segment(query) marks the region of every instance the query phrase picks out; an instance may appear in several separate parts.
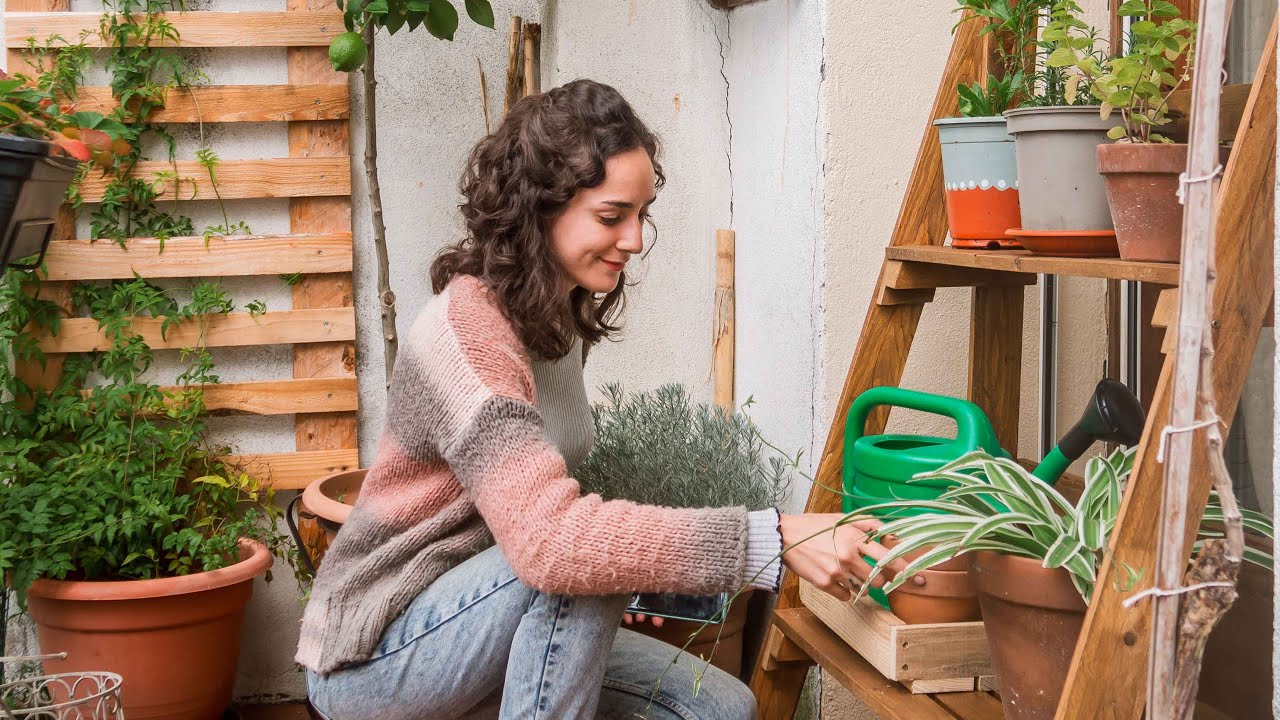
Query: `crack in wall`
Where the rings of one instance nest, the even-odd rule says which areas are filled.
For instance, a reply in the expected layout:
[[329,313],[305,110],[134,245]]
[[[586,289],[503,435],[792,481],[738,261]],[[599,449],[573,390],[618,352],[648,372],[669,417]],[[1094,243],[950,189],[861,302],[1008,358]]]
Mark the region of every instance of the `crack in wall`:
[[727,168],[729,179],[729,228],[733,229],[734,203],[734,183],[732,158],[733,152],[733,126],[730,108],[730,82],[726,72],[727,61],[725,51],[726,43],[731,43],[731,15],[726,14],[725,25],[725,38],[722,39],[717,29],[715,33],[718,43],[721,62],[719,71],[725,86],[725,97],[724,112],[728,130],[726,153]]

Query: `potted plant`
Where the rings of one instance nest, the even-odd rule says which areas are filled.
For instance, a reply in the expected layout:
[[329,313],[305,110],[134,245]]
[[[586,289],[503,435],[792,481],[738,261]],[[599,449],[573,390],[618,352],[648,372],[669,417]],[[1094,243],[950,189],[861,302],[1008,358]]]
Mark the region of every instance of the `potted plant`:
[[1020,107],[1005,112],[1009,134],[1015,138],[1021,209],[1021,228],[1009,232],[1031,251],[1046,254],[1072,256],[1113,256],[1117,253],[1114,230],[1102,179],[1096,167],[1096,145],[1108,142],[1107,132],[1121,121],[1118,117],[1104,119],[1087,86],[1081,91],[1079,76],[1066,70],[1070,66],[1100,66],[1106,55],[1096,48],[1097,31],[1078,18],[1081,10],[1074,0],[1055,0],[1049,10],[1049,20],[1035,45],[1039,71],[1033,75],[1032,90]]
[[1196,24],[1180,17],[1177,7],[1159,0],[1129,0],[1118,8],[1118,15],[1147,18],[1132,22],[1128,53],[1112,59],[1101,67],[1088,63],[1079,68],[1094,95],[1103,99],[1100,116],[1105,119],[1110,113],[1118,113],[1123,122],[1107,133],[1116,143],[1097,146],[1097,169],[1105,179],[1107,196],[1118,239],[1120,255],[1125,260],[1175,262],[1180,259],[1182,219],[1182,206],[1179,200],[1179,176],[1186,168],[1187,144],[1173,142],[1158,131],[1169,122],[1169,96],[1190,79]]
[[[57,94],[70,88],[74,98],[74,82],[62,87],[56,83],[57,73],[46,73],[35,79],[20,74],[10,77],[0,70],[0,229],[0,267],[13,266],[28,269],[38,266],[51,238],[57,213],[81,162],[93,161],[101,166],[111,166],[114,156],[130,153],[130,145],[119,137],[120,125],[97,113],[75,113],[73,104],[58,101]],[[20,264],[16,261],[36,255],[35,262]]]
[[212,282],[196,283],[186,303],[141,279],[74,285],[70,304],[97,320],[105,341],[101,351],[67,356],[60,380],[51,388],[32,387],[14,370],[17,362],[46,362],[36,327],[57,336],[65,310],[42,295],[38,276],[8,270],[0,283],[0,508],[0,575],[35,622],[43,653],[68,653],[65,660],[45,663],[47,673],[107,670],[124,677],[123,704],[128,716],[215,720],[230,704],[245,611],[254,578],[270,571],[273,554],[291,559],[285,539],[275,529],[276,509],[271,489],[219,458],[226,450],[208,443],[201,385],[217,382],[209,354],[201,347],[184,349],[177,389],[165,389],[146,379],[154,357],[143,337],[132,330],[132,317],[146,314],[170,325],[232,310],[231,302]]
[[934,123],[939,132],[950,234],[953,246],[963,248],[1017,248],[1021,245],[1006,232],[1020,226],[1019,195],[1014,140],[1008,133],[1004,113],[1029,95],[1029,77],[1027,71],[1034,61],[1034,44],[1039,14],[1049,5],[1048,0],[1028,0],[1012,3],[1007,0],[960,0],[955,12],[969,13],[960,22],[975,20],[985,21],[979,35],[998,34],[1009,41],[996,44],[1000,74],[989,74],[984,82],[957,86],[960,117],[939,119]]
[[[1121,504],[1123,492],[1133,465],[1136,448],[1091,458],[1086,465],[1084,491],[1075,504],[1013,460],[976,451],[921,479],[944,478],[957,484],[935,501],[886,503],[880,507],[911,506],[931,512],[885,523],[872,538],[896,535],[898,543],[881,559],[880,566],[924,550],[884,586],[891,595],[911,577],[963,554],[973,554],[972,570],[1006,718],[1017,720],[1053,718],[1074,649]],[[1255,512],[1243,511],[1246,528],[1273,537],[1270,520]],[[1211,502],[1200,534],[1211,537],[1213,520],[1222,518],[1221,508]],[[1270,568],[1271,557],[1252,549],[1245,554],[1248,561]],[[1142,569],[1125,568],[1127,585],[1136,581]]]
[[[743,506],[752,511],[779,506],[788,496],[792,465],[767,449],[768,445],[748,415],[693,401],[683,386],[672,383],[647,392],[624,393],[617,384],[604,385],[605,400],[591,408],[596,432],[592,453],[574,473],[585,493],[596,493],[607,499],[624,499],[645,504],[687,508]],[[633,629],[682,647],[695,656],[709,655],[712,663],[736,676],[741,670],[742,637],[750,590],[731,597],[728,610],[721,609],[722,627],[690,621],[666,621],[661,628],[634,624]],[[712,601],[723,606],[723,598],[710,598],[671,595],[647,600],[677,609],[684,605],[694,608]]]

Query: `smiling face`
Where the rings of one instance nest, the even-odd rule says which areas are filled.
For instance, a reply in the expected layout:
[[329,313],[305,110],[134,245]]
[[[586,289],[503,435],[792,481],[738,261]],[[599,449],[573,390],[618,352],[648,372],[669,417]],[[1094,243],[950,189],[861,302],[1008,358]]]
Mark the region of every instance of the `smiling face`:
[[648,153],[641,147],[614,155],[605,161],[605,180],[596,187],[580,189],[551,224],[550,237],[552,251],[566,278],[566,293],[579,285],[594,293],[608,293],[615,288],[628,260],[643,250],[643,227],[650,206],[655,199],[655,172]]

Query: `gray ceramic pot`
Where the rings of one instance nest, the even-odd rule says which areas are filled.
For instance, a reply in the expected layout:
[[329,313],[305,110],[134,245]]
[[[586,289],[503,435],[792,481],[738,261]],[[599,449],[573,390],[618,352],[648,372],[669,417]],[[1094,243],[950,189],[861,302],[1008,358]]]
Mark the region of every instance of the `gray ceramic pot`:
[[1053,231],[1103,231],[1113,229],[1104,181],[1097,168],[1097,145],[1112,142],[1106,136],[1109,129],[1123,122],[1118,112],[1105,121],[1099,118],[1100,106],[1054,106],[1016,109],[1005,112],[1009,134],[1015,138],[1022,224],[1024,230]]

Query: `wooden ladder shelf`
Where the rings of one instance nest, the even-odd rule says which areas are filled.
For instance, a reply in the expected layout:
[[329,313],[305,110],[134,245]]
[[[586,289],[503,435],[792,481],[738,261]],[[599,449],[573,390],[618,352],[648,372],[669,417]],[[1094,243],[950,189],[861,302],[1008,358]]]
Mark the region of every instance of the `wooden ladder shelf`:
[[[940,146],[933,120],[957,115],[956,86],[986,77],[991,35],[980,36],[978,23],[966,22],[957,30],[882,269],[837,406],[806,508],[807,512],[839,512],[841,498],[819,486],[840,487],[845,418],[853,399],[872,386],[899,385],[925,304],[938,287],[973,286],[967,398],[987,411],[1003,448],[1017,449],[1024,287],[1041,274],[1129,280],[1172,286],[1178,283],[1177,265],[1116,260],[1039,257],[1022,252],[962,250],[943,246],[947,233]],[[1216,205],[1216,252],[1218,273],[1213,319],[1218,334],[1214,376],[1220,415],[1233,418],[1252,354],[1272,300],[1276,118],[1276,28],[1274,23],[1242,115]],[[1144,709],[1151,604],[1122,608],[1122,599],[1149,586],[1155,573],[1148,570],[1136,587],[1121,592],[1112,581],[1115,564],[1154,569],[1163,469],[1155,457],[1160,433],[1168,420],[1173,357],[1166,356],[1112,543],[1112,557],[1103,567],[1057,713],[1058,720],[1093,718],[1139,719]],[[788,573],[751,682],[763,720],[790,719],[794,713],[808,668],[817,663],[883,718],[907,720],[1001,719],[1001,705],[993,694],[981,691],[913,695],[899,683],[887,680],[800,603],[797,577]],[[1203,447],[1194,453],[1188,509],[1186,554],[1210,492],[1210,477]],[[867,420],[867,435],[885,431],[888,409],[879,409]]]

